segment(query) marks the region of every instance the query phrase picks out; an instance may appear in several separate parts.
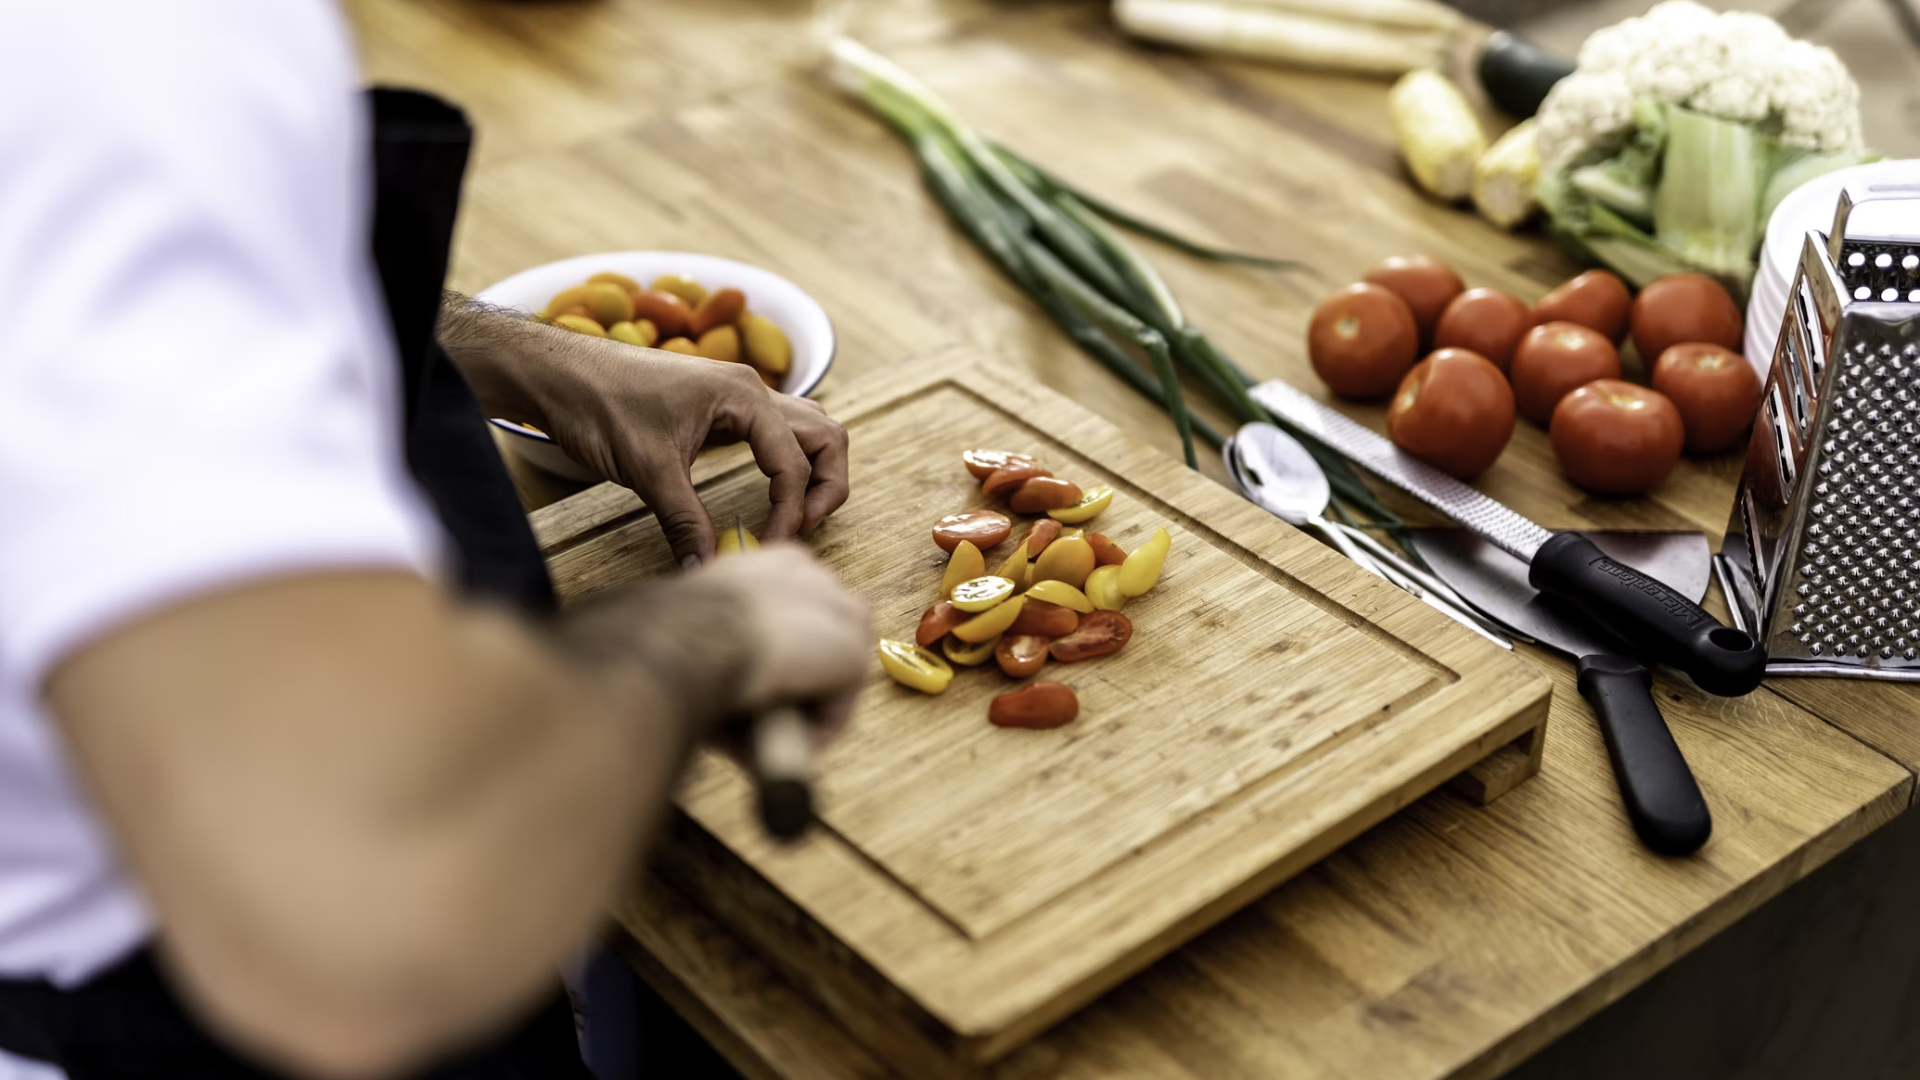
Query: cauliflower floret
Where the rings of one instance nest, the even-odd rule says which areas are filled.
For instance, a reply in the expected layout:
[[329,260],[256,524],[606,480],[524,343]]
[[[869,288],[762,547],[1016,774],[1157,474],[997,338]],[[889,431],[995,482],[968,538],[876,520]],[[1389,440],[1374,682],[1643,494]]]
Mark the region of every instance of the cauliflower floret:
[[1860,89],[1845,67],[1830,49],[1803,41],[1791,41],[1778,53],[1771,104],[1782,120],[1781,142],[1828,152],[1859,151],[1865,147],[1859,107]]
[[1763,122],[1774,108],[1772,96],[1780,65],[1780,55],[1792,41],[1776,21],[1761,15],[1737,12],[1718,17],[1712,38],[1716,54],[1703,65],[1709,76],[1685,99],[1674,99],[1701,113],[1751,123]]
[[1614,150],[1634,129],[1633,105],[1636,96],[1623,76],[1614,72],[1588,72],[1582,69],[1556,83],[1543,103],[1536,120],[1536,144],[1543,171],[1557,171],[1592,151]]

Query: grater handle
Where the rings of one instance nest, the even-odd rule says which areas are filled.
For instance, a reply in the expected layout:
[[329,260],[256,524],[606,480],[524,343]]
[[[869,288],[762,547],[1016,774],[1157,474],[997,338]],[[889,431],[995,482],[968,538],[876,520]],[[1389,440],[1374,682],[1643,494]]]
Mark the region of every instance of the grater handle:
[[1724,626],[1688,597],[1626,565],[1609,558],[1586,537],[1571,531],[1557,534],[1539,549],[1531,563],[1528,580],[1536,590],[1571,602],[1637,650],[1687,673],[1701,689],[1722,696],[1742,696],[1756,688],[1765,674],[1766,653],[1746,632]]
[[1827,238],[1828,256],[1835,266],[1841,266],[1849,218],[1855,207],[1865,202],[1920,200],[1920,184],[1908,183],[1893,184],[1849,185],[1843,188],[1838,197],[1832,229]]
[[1637,833],[1652,851],[1673,856],[1691,854],[1703,845],[1712,831],[1711,814],[1695,779],[1651,693],[1651,674],[1642,664],[1624,656],[1594,655],[1581,658],[1577,664],[1577,688],[1595,709],[1624,803]]

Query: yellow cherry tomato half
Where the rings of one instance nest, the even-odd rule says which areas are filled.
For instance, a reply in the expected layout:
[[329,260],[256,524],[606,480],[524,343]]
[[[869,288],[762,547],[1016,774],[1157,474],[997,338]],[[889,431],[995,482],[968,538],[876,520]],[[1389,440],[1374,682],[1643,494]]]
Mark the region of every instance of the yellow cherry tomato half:
[[1159,528],[1147,542],[1128,555],[1120,569],[1119,583],[1121,592],[1128,597],[1137,597],[1152,589],[1159,579],[1171,544],[1171,537],[1165,528]]
[[986,571],[984,557],[980,549],[969,540],[961,540],[952,553],[942,579],[941,599],[951,599],[955,587],[962,583],[985,575]]
[[1029,598],[1041,600],[1064,607],[1083,614],[1092,612],[1096,607],[1085,593],[1064,581],[1051,579],[1039,582],[1032,586],[1026,594]]
[[1099,485],[1087,489],[1079,501],[1067,507],[1047,511],[1049,517],[1066,524],[1081,524],[1091,520],[1110,506],[1115,495],[1111,487]]
[[994,571],[994,575],[1014,582],[1016,591],[1024,591],[1031,583],[1031,570],[1027,547],[1024,540],[1009,557]]
[[1092,546],[1082,537],[1070,537],[1063,535],[1055,540],[1043,551],[1033,567],[1034,584],[1048,580],[1060,580],[1077,589],[1084,584],[1096,561]]
[[969,667],[979,666],[992,659],[1002,635],[996,634],[987,640],[976,643],[965,642],[950,636],[943,643],[942,650],[947,658],[954,663]]
[[954,587],[950,597],[955,607],[962,611],[977,614],[991,609],[1012,595],[1015,583],[1007,578],[996,576],[981,576],[961,583]]
[[757,550],[761,547],[760,543],[752,533],[732,528],[724,528],[719,531],[716,549],[716,556],[724,556],[749,551]]
[[927,694],[940,694],[947,688],[954,674],[950,665],[937,654],[908,642],[882,638],[877,646],[883,670],[898,683]]
[[962,641],[975,644],[993,639],[1007,630],[1018,617],[1024,605],[1024,597],[1014,597],[952,629],[952,635]]
[[1096,567],[1089,575],[1085,588],[1085,594],[1095,609],[1117,611],[1123,608],[1128,598],[1121,590],[1121,577],[1122,565],[1109,564]]

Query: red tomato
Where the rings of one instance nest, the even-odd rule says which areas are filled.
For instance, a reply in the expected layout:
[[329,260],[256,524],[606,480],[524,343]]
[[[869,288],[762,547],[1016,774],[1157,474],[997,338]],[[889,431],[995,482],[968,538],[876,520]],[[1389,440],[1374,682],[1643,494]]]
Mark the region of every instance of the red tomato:
[[1055,682],[1036,682],[1015,691],[997,696],[992,700],[989,710],[989,720],[994,726],[1036,729],[1050,729],[1065,725],[1077,717],[1079,706],[1076,695],[1069,687]]
[[983,483],[983,492],[989,499],[997,499],[1018,488],[1028,480],[1038,478],[1049,477],[1053,474],[1037,465],[1012,465],[994,471]]
[[1027,678],[1039,672],[1048,658],[1049,639],[1043,636],[1009,633],[1002,635],[995,649],[995,659],[1004,674],[1015,679]]
[[1643,363],[1654,364],[1667,348],[1677,344],[1699,342],[1717,344],[1734,351],[1741,350],[1743,325],[1740,310],[1725,288],[1705,274],[1672,274],[1650,282],[1633,302],[1631,314],[1632,338]]
[[1560,399],[1573,390],[1595,380],[1620,378],[1621,367],[1616,347],[1599,331],[1573,322],[1556,321],[1530,329],[1513,352],[1510,375],[1519,412],[1537,425],[1547,426]]
[[1490,288],[1474,288],[1460,294],[1451,301],[1441,315],[1433,336],[1434,348],[1457,347],[1481,354],[1503,372],[1508,370],[1514,348],[1523,336],[1535,324],[1533,314],[1526,304],[1510,294]]
[[1514,393],[1497,367],[1483,357],[1463,349],[1447,348],[1437,350],[1408,373],[1393,398],[1388,414],[1388,429],[1393,442],[1405,451],[1457,477],[1470,480],[1493,463],[1509,440],[1515,423]]
[[962,540],[968,540],[983,551],[990,549],[1006,538],[1011,531],[1011,522],[1005,516],[991,510],[972,510],[945,516],[937,521],[932,530],[935,543],[943,550],[951,554]]
[[1038,636],[1053,638],[1071,634],[1080,625],[1080,617],[1078,613],[1067,607],[1028,597],[1014,622],[1007,630],[1006,634]]
[[1416,359],[1420,336],[1412,311],[1398,295],[1376,284],[1358,283],[1331,294],[1315,309],[1308,330],[1308,356],[1316,372],[1336,395],[1353,398],[1374,398],[1389,393]]
[[1102,534],[1090,533],[1085,536],[1094,550],[1096,558],[1096,565],[1122,565],[1125,561],[1127,553]]
[[956,626],[972,617],[969,613],[962,612],[949,601],[944,600],[925,610],[915,634],[916,644],[923,647],[931,646],[949,633]]
[[996,469],[1022,465],[1038,465],[1037,461],[1029,456],[1006,451],[986,449],[974,449],[963,452],[963,460],[968,471],[975,479],[985,481]]
[[1010,507],[1017,513],[1034,514],[1071,506],[1079,502],[1084,494],[1079,486],[1069,481],[1048,476],[1029,479],[1010,495],[1008,501]]
[[1082,617],[1077,630],[1052,642],[1049,652],[1056,661],[1070,663],[1117,652],[1129,641],[1132,633],[1132,623],[1121,611],[1097,610]]
[[1661,354],[1651,376],[1652,386],[1672,400],[1681,415],[1686,433],[1686,450],[1700,455],[1723,452],[1742,442],[1744,431],[1754,420],[1761,399],[1762,385],[1750,366],[1739,354],[1714,344],[1688,343],[1671,346]]
[[1394,292],[1407,304],[1414,317],[1422,340],[1429,339],[1441,313],[1450,301],[1464,290],[1464,283],[1454,271],[1443,263],[1426,255],[1390,256],[1365,273],[1363,280]]
[[1602,379],[1580,387],[1561,400],[1553,415],[1550,431],[1552,447],[1565,475],[1578,486],[1604,494],[1631,495],[1648,491],[1665,480],[1677,462],[1685,439],[1681,415],[1670,400],[1655,390],[1619,380]]
[[1022,542],[1025,547],[1029,558],[1036,558],[1063,530],[1061,523],[1051,518],[1043,518],[1034,522]]
[[1610,271],[1595,269],[1578,275],[1553,290],[1536,302],[1533,313],[1540,323],[1559,321],[1572,322],[1595,330],[1612,343],[1619,343],[1625,331],[1632,297],[1625,283]]

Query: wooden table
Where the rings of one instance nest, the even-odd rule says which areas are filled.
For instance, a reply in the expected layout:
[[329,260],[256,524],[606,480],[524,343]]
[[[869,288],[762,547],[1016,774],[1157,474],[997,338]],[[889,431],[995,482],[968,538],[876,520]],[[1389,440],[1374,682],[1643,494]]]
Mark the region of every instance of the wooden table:
[[[1553,727],[1542,775],[1490,808],[1442,792],[1421,801],[1014,1054],[998,1077],[1354,1077],[1368,1080],[1496,1076],[1907,808],[1920,762],[1920,690],[1878,684],[1779,680],[1743,700],[1715,699],[1664,675],[1655,691],[1716,815],[1714,840],[1690,860],[1659,860],[1638,847],[1624,819],[1598,732],[1564,661],[1523,648],[1556,682]],[[635,0],[541,4],[486,0],[350,0],[371,78],[434,88],[469,107],[481,131],[450,283],[469,292],[523,267],[575,253],[633,248],[704,250],[766,265],[799,281],[826,304],[840,335],[839,357],[820,400],[876,367],[959,348],[1013,362],[1171,452],[1177,445],[1163,416],[1074,349],[952,229],[922,190],[905,146],[811,71],[813,6],[772,0]],[[1535,296],[1571,269],[1538,235],[1509,236],[1416,194],[1403,180],[1388,136],[1382,83],[1147,52],[1118,40],[1098,3],[994,4],[981,0],[893,0],[853,7],[847,23],[863,38],[927,80],[977,126],[1101,195],[1203,238],[1311,262],[1330,284],[1347,281],[1387,253],[1424,250],[1451,262],[1469,281]],[[821,1080],[891,1075],[697,910],[644,883],[618,913],[635,940],[633,963],[752,1077]],[[1719,540],[1739,460],[1688,461],[1651,500],[1589,498],[1559,478],[1543,433],[1523,425],[1483,488],[1548,526],[1700,527]],[[1209,266],[1158,249],[1151,252],[1196,321],[1253,373],[1313,385],[1301,342],[1319,281]],[[1378,409],[1350,410],[1378,427]]]

